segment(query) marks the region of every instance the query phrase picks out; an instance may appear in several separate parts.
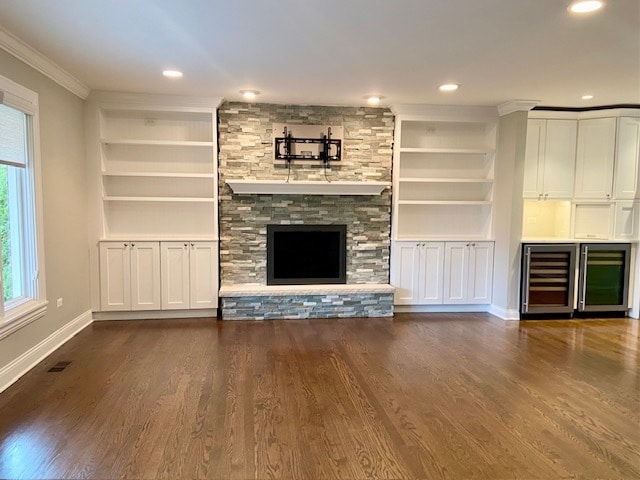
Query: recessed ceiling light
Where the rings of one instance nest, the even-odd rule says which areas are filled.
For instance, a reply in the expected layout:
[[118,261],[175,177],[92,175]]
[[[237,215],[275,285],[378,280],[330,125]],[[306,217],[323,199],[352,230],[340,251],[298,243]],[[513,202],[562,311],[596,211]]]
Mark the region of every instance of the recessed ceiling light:
[[164,70],[163,73],[164,76],[168,78],[181,78],[183,75],[184,74],[180,71],[176,70]]
[[578,1],[574,2],[569,6],[569,10],[574,13],[587,13],[592,12],[598,10],[604,6],[604,2],[599,0],[586,0],[582,1]]
[[364,97],[370,105],[378,105],[380,102],[384,97],[380,95],[370,95],[365,97]]
[[444,84],[439,86],[439,90],[445,92],[450,92],[454,91],[458,89],[460,85],[455,83],[452,83],[448,84]]
[[588,100],[593,99],[593,95],[583,95],[581,98],[584,100]]
[[256,97],[260,92],[256,90],[240,90],[240,92],[245,100],[252,100],[256,98]]

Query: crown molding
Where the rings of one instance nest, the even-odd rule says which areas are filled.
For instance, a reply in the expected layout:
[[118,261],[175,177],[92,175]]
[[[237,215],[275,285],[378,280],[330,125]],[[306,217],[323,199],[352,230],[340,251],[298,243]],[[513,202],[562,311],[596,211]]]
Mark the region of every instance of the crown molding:
[[411,104],[395,104],[391,106],[392,113],[397,116],[401,116],[405,120],[410,120],[414,119],[418,120],[441,121],[453,121],[458,120],[463,117],[470,121],[491,121],[497,118],[497,112],[496,107],[486,106],[467,106],[445,105]]
[[537,105],[540,102],[536,100],[512,100],[501,104],[497,106],[498,112],[500,116],[504,116],[517,111],[529,111]]
[[90,92],[89,88],[68,72],[17,37],[2,27],[0,25],[0,48],[1,48],[49,78],[72,93],[83,99],[87,98]]

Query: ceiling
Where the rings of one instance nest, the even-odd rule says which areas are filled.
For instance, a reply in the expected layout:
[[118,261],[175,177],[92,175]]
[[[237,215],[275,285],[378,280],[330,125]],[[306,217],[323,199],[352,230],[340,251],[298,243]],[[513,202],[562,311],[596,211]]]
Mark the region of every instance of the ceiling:
[[[90,89],[224,97],[228,100],[241,100],[239,89],[259,89],[259,102],[337,105],[362,105],[364,95],[381,94],[385,105],[407,103],[466,105],[497,105],[513,99],[539,100],[542,105],[572,107],[640,103],[640,0],[608,0],[603,10],[579,17],[567,11],[569,0],[229,0],[0,0],[0,25],[76,77]],[[160,73],[169,67],[184,71],[183,79],[165,79]],[[444,94],[437,87],[447,81],[462,84],[457,92]],[[583,94],[594,94],[593,100],[581,100]]]

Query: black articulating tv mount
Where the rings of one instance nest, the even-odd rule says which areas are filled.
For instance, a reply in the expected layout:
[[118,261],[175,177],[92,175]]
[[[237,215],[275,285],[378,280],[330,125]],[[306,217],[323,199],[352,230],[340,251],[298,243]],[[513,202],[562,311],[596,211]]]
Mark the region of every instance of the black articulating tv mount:
[[[341,161],[341,140],[331,138],[331,127],[328,127],[326,135],[324,132],[320,138],[295,138],[289,130],[284,126],[283,137],[275,137],[275,160],[284,160],[289,163],[293,160],[319,160],[326,164],[330,161]],[[318,144],[322,145],[317,155],[307,152],[295,153],[295,144]]]

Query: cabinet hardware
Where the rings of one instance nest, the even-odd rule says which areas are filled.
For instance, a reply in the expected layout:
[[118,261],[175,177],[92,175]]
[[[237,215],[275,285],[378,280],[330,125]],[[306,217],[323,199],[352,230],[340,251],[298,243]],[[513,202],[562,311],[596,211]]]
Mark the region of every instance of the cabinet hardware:
[[586,300],[587,276],[588,255],[589,247],[585,245],[582,251],[583,258],[583,262],[582,275],[583,275],[582,282],[582,289],[580,303],[582,306],[582,310],[586,309],[585,308]]
[[128,247],[128,243],[124,243],[123,245],[124,247]]
[[[525,251],[525,266],[523,276],[528,281],[530,277],[530,256],[531,248],[527,247]],[[527,284],[525,288],[524,296],[523,309],[523,313],[527,313],[529,304],[529,285]]]

